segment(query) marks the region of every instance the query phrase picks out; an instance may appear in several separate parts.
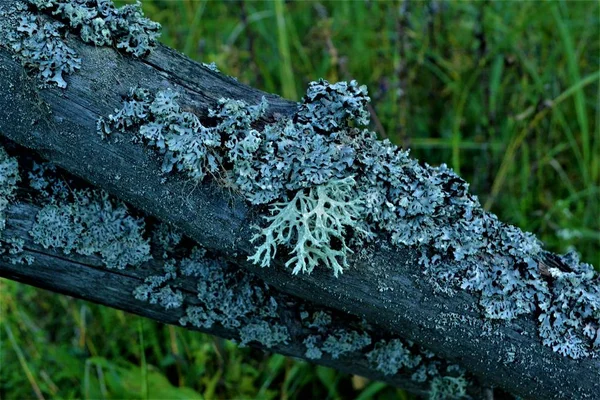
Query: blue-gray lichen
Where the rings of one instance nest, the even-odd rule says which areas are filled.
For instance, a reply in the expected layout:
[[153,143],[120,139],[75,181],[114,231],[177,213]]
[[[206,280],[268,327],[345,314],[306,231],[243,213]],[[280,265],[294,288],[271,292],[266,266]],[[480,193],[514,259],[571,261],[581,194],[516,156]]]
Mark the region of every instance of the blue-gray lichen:
[[[369,121],[367,89],[353,82],[333,84],[322,80],[310,84],[309,90],[293,116],[264,125],[256,123],[266,115],[268,104],[249,105],[240,100],[222,99],[209,113],[213,126],[204,126],[194,114],[182,111],[175,92],[164,90],[154,95],[142,89],[134,89],[124,104],[107,122],[98,122],[103,134],[113,129],[131,133],[164,153],[164,171],[170,171],[174,165],[199,182],[208,175],[216,175],[238,190],[251,204],[270,205],[271,214],[255,238],[257,251],[249,259],[262,266],[269,266],[279,247],[287,248],[291,256],[286,263],[293,271],[310,273],[317,265],[329,267],[337,277],[346,268],[351,242],[369,241],[378,232],[387,234],[395,245],[412,247],[420,252],[422,269],[437,289],[451,293],[460,288],[478,293],[483,314],[490,319],[510,320],[524,314],[540,314],[540,333],[545,343],[563,354],[576,358],[598,355],[598,277],[591,268],[565,259],[561,262],[571,264],[571,271],[565,274],[544,274],[539,264],[544,254],[541,245],[533,235],[501,222],[496,216],[484,210],[476,197],[469,193],[468,184],[445,165],[434,167],[423,165],[387,140],[379,141],[374,133],[363,128]],[[559,295],[558,289],[573,293],[569,298]],[[586,293],[575,301],[578,290]],[[328,198],[325,202],[320,201],[322,193]]]
[[244,346],[252,342],[256,342],[260,343],[266,347],[269,348],[281,343],[287,343],[290,338],[286,327],[277,323],[273,324],[263,320],[257,322],[253,322],[243,326],[240,330],[241,345]]
[[157,227],[152,232],[152,243],[161,258],[166,259],[170,253],[174,251],[176,247],[183,239],[183,234],[178,230],[172,226],[166,223],[159,223]]
[[3,29],[13,28],[5,35],[7,44],[17,55],[25,67],[35,70],[38,77],[45,83],[53,83],[62,88],[66,88],[67,84],[63,76],[70,74],[81,68],[81,60],[73,49],[66,45],[63,39],[64,24],[57,22],[42,22],[32,14],[23,13],[18,20],[15,27],[5,25]]
[[167,284],[170,281],[177,278],[177,268],[175,262],[171,260],[164,262],[163,268],[164,270],[164,275],[156,275],[150,276],[145,279],[144,284],[137,287],[134,292],[134,297],[139,300],[148,302],[151,304],[158,304],[166,309],[182,307],[183,301],[183,295],[181,291],[177,290],[173,290],[171,286]]
[[338,329],[327,336],[321,348],[324,351],[330,354],[335,359],[344,354],[360,350],[371,344],[371,339],[369,334],[365,332],[359,332],[354,330],[350,331],[342,329]]
[[[242,346],[252,342],[258,342],[267,347],[287,342],[290,337],[286,327],[277,322],[279,318],[277,313],[278,305],[276,300],[267,294],[267,288],[257,280],[247,275],[232,271],[225,262],[207,256],[206,250],[196,247],[189,257],[175,260],[171,258],[164,262],[164,275],[154,275],[146,278],[144,284],[136,288],[134,295],[137,299],[160,305],[166,308],[178,308],[183,306],[186,315],[179,319],[182,325],[190,325],[201,328],[210,329],[216,324],[228,329],[238,329]],[[185,304],[181,290],[172,288],[178,284],[178,279],[193,279],[196,283],[196,297],[193,304]]]
[[552,278],[549,300],[543,305],[543,311],[539,317],[540,323],[540,333],[544,343],[561,354],[577,358],[592,356],[596,357],[600,356],[600,278],[591,265],[580,262],[575,252],[560,257],[563,269],[551,265],[547,271]]
[[434,378],[431,384],[429,398],[429,400],[443,400],[462,399],[466,397],[467,382],[463,376],[456,377],[448,376]]
[[4,229],[6,224],[5,211],[15,192],[17,183],[20,181],[19,168],[17,159],[8,155],[2,146],[0,146],[0,234]]
[[388,342],[379,342],[371,352],[367,353],[367,357],[372,364],[385,375],[393,375],[403,368],[415,368],[421,361],[421,357],[413,355],[407,347],[398,339],[394,339]]
[[136,266],[150,259],[150,248],[148,240],[143,237],[144,231],[144,221],[130,215],[125,204],[111,200],[106,192],[95,190],[75,190],[72,194],[72,199],[48,204],[42,208],[36,217],[36,221],[30,233],[36,243],[40,244],[46,248],[61,248],[67,255],[73,251],[83,255],[99,254],[107,267],[122,269],[129,265]]
[[37,10],[49,12],[67,23],[71,29],[78,31],[82,40],[87,43],[91,43],[98,46],[114,45],[118,48],[137,57],[142,57],[151,51],[160,35],[160,25],[144,17],[140,3],[126,5],[120,8],[116,8],[111,0],[28,0]]
[[25,263],[30,264],[33,262],[33,257],[29,255],[23,255],[24,240],[20,238],[8,237],[4,237],[3,233],[6,226],[6,219],[5,212],[9,203],[14,197],[18,182],[20,181],[19,168],[17,159],[8,155],[2,146],[0,146],[0,241],[2,242],[0,246],[0,254],[7,254],[9,261],[13,264],[21,264]]
[[220,163],[220,158],[215,150],[220,144],[220,139],[217,132],[213,129],[203,126],[195,114],[181,110],[177,102],[178,93],[170,90],[160,91],[155,97],[146,89],[136,88],[131,90],[121,109],[115,110],[115,114],[109,115],[107,122],[99,118],[98,125],[100,132],[104,135],[110,134],[114,130],[125,132],[135,129],[136,139],[141,140],[154,147],[164,155],[163,172],[170,172],[175,166],[178,170],[186,172],[194,180],[202,180],[207,173],[217,173]]
[[19,264],[25,264],[32,265],[35,261],[34,257],[28,254],[24,254],[24,249],[25,241],[21,238],[10,237],[6,238],[1,239],[3,245],[1,246],[0,251],[1,254],[7,254],[10,263],[14,265]]

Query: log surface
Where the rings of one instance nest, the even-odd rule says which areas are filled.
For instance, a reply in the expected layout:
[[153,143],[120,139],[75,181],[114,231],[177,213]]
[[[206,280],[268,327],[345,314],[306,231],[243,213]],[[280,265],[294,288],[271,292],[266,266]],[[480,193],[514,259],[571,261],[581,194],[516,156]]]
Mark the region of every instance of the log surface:
[[[533,317],[522,317],[512,322],[491,325],[483,319],[475,297],[465,292],[452,297],[436,293],[419,270],[416,251],[392,246],[383,239],[366,249],[367,257],[351,260],[351,267],[339,278],[334,278],[329,271],[316,271],[310,275],[293,276],[283,267],[259,268],[247,262],[246,257],[253,252],[251,226],[259,221],[258,210],[250,207],[240,198],[210,182],[195,186],[179,174],[171,175],[164,182],[160,170],[161,160],[153,151],[116,134],[117,140],[103,140],[96,132],[96,118],[108,115],[121,105],[123,96],[134,86],[156,90],[170,87],[182,93],[182,104],[203,116],[222,97],[229,97],[255,104],[264,95],[270,103],[269,112],[287,115],[294,111],[296,104],[273,95],[266,94],[206,68],[163,46],[159,46],[147,59],[134,60],[111,49],[85,45],[71,35],[68,42],[80,55],[83,61],[81,70],[67,78],[68,88],[40,90],[8,50],[0,47],[0,133],[63,168],[161,220],[172,223],[200,244],[259,276],[272,286],[285,293],[361,317],[393,334],[412,340],[451,362],[456,362],[485,382],[526,398],[600,398],[600,361],[591,359],[573,360],[562,356],[542,345],[537,333],[537,324]],[[84,296],[85,284],[72,288],[71,294]],[[93,279],[83,274],[82,280]]]

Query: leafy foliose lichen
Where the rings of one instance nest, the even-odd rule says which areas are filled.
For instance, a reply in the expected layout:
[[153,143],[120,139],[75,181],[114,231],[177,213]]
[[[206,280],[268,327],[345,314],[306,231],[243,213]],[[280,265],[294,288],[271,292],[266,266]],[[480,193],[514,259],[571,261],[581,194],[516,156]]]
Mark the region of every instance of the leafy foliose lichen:
[[175,250],[176,246],[183,240],[183,234],[178,230],[169,224],[165,223],[159,223],[152,232],[152,244],[154,248],[159,254],[160,258],[167,259],[169,254],[170,253]]
[[114,45],[118,48],[137,57],[141,57],[149,53],[154,46],[160,34],[161,25],[144,17],[140,2],[116,8],[111,0],[28,0],[37,10],[49,12],[64,21],[74,30],[78,31],[82,40],[87,43],[92,43],[98,46]]
[[158,92],[155,97],[148,90],[140,88],[134,88],[129,93],[121,109],[117,109],[114,114],[108,116],[108,121],[99,118],[98,125],[99,131],[104,135],[110,134],[114,130],[124,133],[133,132],[135,138],[142,141],[155,148],[164,155],[163,172],[170,172],[175,166],[178,170],[186,172],[193,180],[202,180],[207,173],[216,173],[219,168],[221,158],[215,149],[221,145],[220,137],[216,131],[201,124],[198,118],[195,114],[181,110],[177,102],[178,93],[169,89]]
[[66,88],[67,84],[63,76],[70,74],[81,68],[81,60],[73,49],[66,45],[63,39],[64,24],[57,22],[44,22],[30,13],[24,13],[18,20],[16,27],[6,34],[7,45],[15,52],[25,67],[35,71],[38,77],[45,83],[53,83],[62,88]]
[[296,120],[304,124],[309,124],[321,132],[333,132],[347,127],[350,123],[359,126],[369,125],[370,116],[367,107],[369,100],[366,85],[359,86],[356,81],[346,82],[340,82],[332,84],[322,79],[318,81],[310,83],[305,96],[295,116]]
[[5,212],[9,203],[14,196],[17,186],[17,184],[20,180],[19,167],[17,159],[8,155],[2,146],[0,146],[0,239],[2,243],[0,245],[0,254],[7,254],[12,264],[20,264],[24,263],[31,264],[33,261],[33,257],[29,255],[22,255],[24,243],[23,239],[11,237],[4,237],[3,233],[6,226],[6,219]]
[[332,269],[336,277],[347,265],[346,254],[352,252],[346,244],[345,234],[347,229],[356,226],[362,210],[360,199],[355,199],[353,189],[355,182],[351,176],[342,180],[333,180],[326,184],[309,189],[307,194],[300,190],[288,203],[277,203],[271,206],[271,216],[264,217],[270,224],[254,237],[252,241],[260,240],[263,242],[257,249],[255,254],[248,259],[262,266],[268,266],[276,254],[278,245],[283,245],[292,249],[290,253],[292,257],[287,261],[286,266],[293,266],[293,273],[305,272],[310,273],[318,264]]
[[[445,165],[433,167],[411,158],[408,151],[399,148],[386,140],[378,141],[375,133],[363,128],[368,122],[368,97],[365,88],[355,82],[332,84],[323,80],[311,84],[296,113],[288,118],[277,117],[272,123],[262,124],[268,108],[264,99],[260,104],[250,105],[238,100],[221,99],[215,108],[209,111],[211,127],[203,126],[194,116],[182,111],[174,92],[167,90],[153,96],[147,91],[135,92],[108,124],[99,123],[104,134],[112,127],[124,131],[134,131],[135,136],[158,148],[165,156],[166,172],[174,165],[198,181],[215,174],[235,188],[252,204],[269,205],[271,214],[254,238],[257,248],[250,260],[267,267],[281,246],[291,253],[286,265],[295,273],[310,272],[318,265],[329,267],[336,276],[345,269],[350,249],[348,243],[369,240],[377,233],[388,235],[394,245],[411,247],[421,253],[419,262],[436,289],[452,293],[459,288],[477,292],[482,312],[490,319],[510,320],[524,314],[538,313],[543,316],[558,295],[554,288],[562,284],[559,276],[554,279],[542,274],[539,264],[543,253],[541,245],[534,236],[502,222],[494,215],[485,211],[476,197],[469,193],[469,185]],[[568,329],[552,328],[553,336],[544,328],[545,343],[572,357],[596,354],[589,341],[596,341],[597,324],[588,310],[594,309],[596,277],[581,281],[589,295],[581,298],[581,306],[567,301]],[[582,321],[571,318],[576,306],[581,309]],[[578,340],[586,344],[587,351],[579,351]],[[541,318],[544,325],[557,324]]]
[[183,301],[183,295],[181,291],[177,290],[173,290],[171,286],[165,283],[177,278],[177,268],[173,259],[165,262],[163,267],[164,271],[164,275],[155,275],[147,277],[144,281],[144,284],[137,287],[134,291],[134,297],[139,300],[148,302],[151,304],[158,304],[166,309],[182,307]]
[[433,379],[430,388],[429,400],[441,400],[462,399],[467,396],[466,388],[467,390],[468,383],[462,375],[457,377],[449,376],[437,377]]
[[371,336],[366,332],[359,332],[354,330],[350,331],[343,329],[338,329],[330,334],[325,340],[321,349],[322,350],[330,354],[335,359],[339,358],[340,355],[351,352],[360,350],[371,344]]
[[148,240],[143,237],[144,229],[144,220],[129,215],[128,209],[123,203],[112,201],[106,192],[95,190],[75,190],[72,194],[73,199],[45,205],[36,216],[36,221],[30,233],[36,243],[40,244],[46,248],[61,248],[67,255],[73,251],[83,255],[99,254],[107,267],[122,269],[129,265],[136,266],[150,259],[150,248]]
[[210,329],[216,324],[228,329],[238,329],[242,346],[252,342],[258,342],[267,347],[286,342],[290,337],[286,327],[278,323],[279,317],[277,312],[278,306],[277,301],[267,294],[267,287],[249,275],[231,269],[225,262],[207,256],[206,250],[196,247],[189,257],[177,259],[171,258],[165,261],[163,275],[148,276],[144,283],[135,289],[134,295],[138,300],[147,301],[152,304],[158,304],[167,309],[182,307],[184,300],[182,292],[174,287],[180,284],[180,279],[196,281],[196,297],[192,304],[185,305],[185,315],[179,320],[182,325],[188,324],[200,328]]
[[600,278],[591,265],[580,262],[575,252],[559,257],[562,268],[550,266],[547,270],[551,277],[550,289],[551,293],[550,300],[544,305],[544,309],[539,317],[540,323],[539,331],[544,343],[563,355],[577,359],[585,357],[600,357]]
[[414,368],[421,363],[421,357],[417,355],[412,354],[410,350],[398,339],[393,339],[386,343],[385,341],[377,343],[374,349],[367,354],[368,360],[374,365],[377,370],[381,371],[385,375],[393,375],[403,368]]
[[6,224],[5,211],[11,199],[14,195],[16,188],[16,184],[20,181],[19,168],[17,159],[8,155],[2,146],[0,146],[0,235],[4,229]]
[[270,348],[281,343],[287,343],[290,338],[288,331],[286,327],[277,323],[273,324],[267,322],[267,321],[262,320],[260,321],[251,323],[244,326],[240,329],[240,336],[241,340],[240,344],[244,346],[252,342],[257,342],[268,348]]

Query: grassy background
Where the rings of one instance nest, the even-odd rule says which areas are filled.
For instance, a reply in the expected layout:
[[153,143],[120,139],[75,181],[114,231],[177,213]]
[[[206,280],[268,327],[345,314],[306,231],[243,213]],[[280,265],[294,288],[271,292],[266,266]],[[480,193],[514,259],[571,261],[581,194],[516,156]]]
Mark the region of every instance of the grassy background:
[[[162,41],[200,62],[216,62],[221,71],[257,88],[299,100],[308,82],[323,77],[332,81],[355,79],[369,87],[373,109],[374,130],[400,145],[411,147],[414,156],[431,164],[447,163],[464,176],[485,206],[503,220],[537,234],[552,251],[563,252],[575,246],[585,260],[600,267],[600,132],[599,79],[600,39],[598,2],[458,2],[436,1],[409,2],[343,1],[331,2],[144,0],[144,10],[150,18],[164,24]],[[44,398],[279,398],[366,399],[409,398],[402,391],[299,361],[239,348],[227,341],[146,320],[120,312],[2,280],[0,284],[1,325],[0,330],[0,397],[5,399]]]

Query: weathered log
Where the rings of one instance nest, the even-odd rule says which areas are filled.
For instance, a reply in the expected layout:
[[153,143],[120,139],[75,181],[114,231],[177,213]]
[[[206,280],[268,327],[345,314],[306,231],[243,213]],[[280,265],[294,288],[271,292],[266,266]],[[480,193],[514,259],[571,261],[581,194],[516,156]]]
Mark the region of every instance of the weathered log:
[[538,337],[536,321],[531,317],[522,317],[511,322],[491,326],[481,317],[475,297],[465,292],[451,297],[434,291],[432,285],[425,281],[417,266],[418,253],[412,249],[393,246],[383,239],[366,248],[368,257],[351,260],[352,266],[339,278],[335,278],[327,271],[316,271],[310,275],[291,276],[287,269],[280,267],[261,269],[245,260],[253,251],[250,226],[258,221],[258,210],[247,206],[243,200],[212,182],[194,186],[181,176],[173,176],[164,181],[160,173],[160,161],[152,151],[127,140],[105,141],[96,132],[96,118],[109,114],[120,105],[122,97],[132,87],[144,87],[154,90],[172,87],[183,94],[183,103],[201,116],[223,96],[255,103],[264,95],[270,104],[269,113],[292,114],[296,104],[255,90],[195,63],[174,51],[160,46],[145,60],[133,60],[110,49],[88,46],[71,37],[68,44],[76,49],[84,61],[81,70],[70,77],[68,90],[48,89],[39,91],[7,49],[0,49],[0,131],[5,136],[153,216],[173,224],[206,248],[219,253],[238,265],[254,273],[282,292],[361,317],[393,334],[412,340],[448,360],[459,364],[482,381],[527,398],[597,398],[600,391],[600,362],[593,359],[574,360],[560,355],[542,345]]
[[[46,249],[34,241],[29,233],[34,225],[36,217],[41,207],[25,200],[19,200],[12,203],[6,212],[6,228],[2,235],[4,239],[9,238],[23,240],[23,250],[17,257],[32,257],[33,263],[14,263],[8,255],[0,256],[0,276],[9,279],[55,292],[68,295],[139,315],[167,324],[180,325],[179,319],[185,315],[184,308],[166,309],[160,306],[136,299],[132,294],[144,281],[148,276],[162,274],[164,261],[155,259],[146,262],[138,268],[116,269],[107,268],[98,255],[84,256],[73,253],[67,255],[59,249]],[[306,346],[302,342],[306,336],[298,307],[305,301],[272,291],[270,295],[277,300],[279,312],[287,317],[282,319],[291,335],[288,343],[279,343],[269,348],[256,342],[251,345],[264,350],[310,361],[346,372],[385,382],[391,385],[403,388],[416,394],[425,395],[429,392],[430,381],[419,383],[411,379],[411,371],[403,371],[388,377],[373,367],[361,353],[357,351],[344,354],[335,359],[326,354],[316,360],[306,358]],[[188,326],[188,328],[224,338],[236,340],[240,339],[240,329],[229,329],[214,323],[210,328]],[[194,280],[179,280],[177,290],[184,292],[185,300],[188,305],[194,306],[197,302]],[[348,318],[338,312],[326,310],[333,313],[332,318],[335,324],[331,329],[349,329],[344,323]],[[470,386],[469,395],[478,396],[480,392],[477,386]],[[324,309],[309,305],[309,309],[318,311]]]

